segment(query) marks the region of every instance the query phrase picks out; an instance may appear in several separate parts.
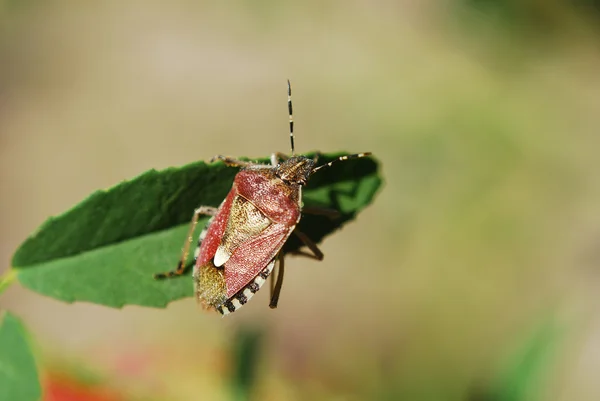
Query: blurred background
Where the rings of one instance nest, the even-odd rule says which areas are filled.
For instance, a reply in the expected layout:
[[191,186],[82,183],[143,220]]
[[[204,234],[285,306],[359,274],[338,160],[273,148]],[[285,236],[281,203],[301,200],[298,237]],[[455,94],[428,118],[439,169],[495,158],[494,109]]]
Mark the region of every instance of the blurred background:
[[64,304],[14,286],[0,296],[0,307],[22,316],[35,342],[48,400],[224,400],[249,398],[267,400],[600,400],[600,304],[597,295],[600,284],[600,3],[590,0],[307,1],[292,3],[269,1],[121,1],[89,2],[0,0],[0,273],[7,271],[14,249],[49,216],[64,211],[90,194],[150,169],[181,165],[221,153],[261,158],[275,151],[288,152],[286,78],[293,82],[297,151],[372,151],[382,163],[385,186],[374,203],[352,223],[320,245],[327,258],[321,263],[289,257],[280,308],[269,310],[267,290],[229,319],[201,312],[193,299],[173,303],[165,310],[130,307],[118,310],[87,304]]

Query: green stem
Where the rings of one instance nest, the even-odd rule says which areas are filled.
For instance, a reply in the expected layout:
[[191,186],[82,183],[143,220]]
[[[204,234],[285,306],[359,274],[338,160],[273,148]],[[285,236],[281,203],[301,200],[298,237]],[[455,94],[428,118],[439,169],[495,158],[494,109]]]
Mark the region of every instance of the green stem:
[[14,269],[10,269],[2,276],[0,276],[0,294],[2,294],[6,288],[8,288],[16,278],[17,276],[16,272]]

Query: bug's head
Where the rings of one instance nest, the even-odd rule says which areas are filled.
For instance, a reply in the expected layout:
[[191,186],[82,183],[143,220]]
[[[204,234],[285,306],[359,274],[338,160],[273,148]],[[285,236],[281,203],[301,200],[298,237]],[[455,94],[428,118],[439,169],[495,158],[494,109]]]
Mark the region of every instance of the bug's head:
[[282,162],[277,168],[276,173],[277,176],[287,183],[291,183],[299,185],[304,185],[307,183],[308,179],[311,174],[315,164],[315,160],[300,156],[294,156]]

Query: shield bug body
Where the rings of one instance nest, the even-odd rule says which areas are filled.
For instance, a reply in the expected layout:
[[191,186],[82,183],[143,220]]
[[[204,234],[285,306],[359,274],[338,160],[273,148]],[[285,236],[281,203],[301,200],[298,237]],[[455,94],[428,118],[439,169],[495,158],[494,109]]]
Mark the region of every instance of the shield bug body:
[[220,160],[229,166],[242,167],[234,179],[232,189],[218,208],[203,206],[195,210],[181,259],[175,271],[154,275],[157,279],[183,275],[190,243],[200,214],[212,216],[200,235],[195,253],[194,280],[197,300],[207,307],[212,308],[225,315],[235,311],[243,305],[259,290],[273,270],[275,263],[279,262],[279,274],[271,295],[271,307],[276,308],[283,280],[284,266],[282,247],[291,234],[295,234],[311,250],[313,259],[322,260],[323,255],[314,242],[295,227],[304,213],[314,213],[334,216],[338,212],[327,209],[302,209],[302,189],[312,174],[339,161],[368,156],[370,152],[343,156],[329,163],[316,167],[316,158],[295,155],[291,95],[291,87],[288,80],[288,106],[292,157],[277,153],[271,155],[271,164],[261,164],[244,161],[224,156],[215,156],[211,161]]

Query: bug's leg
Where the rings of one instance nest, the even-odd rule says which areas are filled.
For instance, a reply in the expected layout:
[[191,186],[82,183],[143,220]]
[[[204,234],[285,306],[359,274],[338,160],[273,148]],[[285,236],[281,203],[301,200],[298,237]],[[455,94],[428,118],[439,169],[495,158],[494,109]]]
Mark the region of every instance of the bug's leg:
[[272,154],[271,155],[271,163],[274,167],[275,166],[279,165],[279,160],[283,160],[284,161],[288,159],[289,157],[285,154],[281,152],[277,152]]
[[185,271],[185,263],[187,259],[191,242],[193,241],[193,234],[197,224],[200,215],[214,216],[217,212],[217,208],[212,207],[208,206],[202,206],[195,210],[191,221],[188,233],[184,245],[181,258],[175,270],[163,273],[154,274],[154,279],[162,279],[174,277],[182,275]]
[[270,302],[269,307],[273,309],[277,308],[277,306],[282,286],[284,274],[284,256],[282,252],[278,257],[279,264],[278,271],[277,281],[276,281],[274,286],[275,287],[271,286],[271,298]]
[[317,151],[313,157],[313,162],[314,160],[315,164],[319,161],[318,160],[321,156],[321,152]]
[[[272,297],[274,291],[275,283],[275,275],[274,271],[270,274],[269,279],[270,293],[270,297]],[[276,260],[279,260],[279,253],[276,257]]]
[[337,210],[328,208],[324,208],[316,206],[310,207],[312,206],[304,206],[302,210],[302,213],[325,216],[331,219],[336,219],[340,217],[341,213]]
[[308,236],[297,229],[292,232],[311,250],[312,254],[300,251],[290,252],[293,254],[305,256],[321,261],[324,257],[323,253],[317,246]]
[[247,167],[256,164],[248,161],[244,161],[227,156],[221,155],[216,155],[210,159],[211,164],[212,163],[216,161],[223,161],[227,166],[234,167]]

